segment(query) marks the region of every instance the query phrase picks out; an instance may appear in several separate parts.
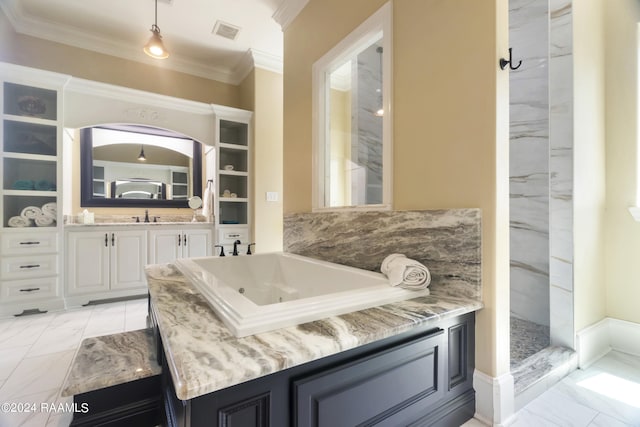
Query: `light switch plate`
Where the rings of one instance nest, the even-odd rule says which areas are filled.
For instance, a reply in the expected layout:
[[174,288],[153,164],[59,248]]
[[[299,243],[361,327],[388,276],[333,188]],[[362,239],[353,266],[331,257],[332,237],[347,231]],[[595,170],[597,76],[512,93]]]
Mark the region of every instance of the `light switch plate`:
[[277,202],[278,200],[278,192],[266,192],[266,201],[273,202]]

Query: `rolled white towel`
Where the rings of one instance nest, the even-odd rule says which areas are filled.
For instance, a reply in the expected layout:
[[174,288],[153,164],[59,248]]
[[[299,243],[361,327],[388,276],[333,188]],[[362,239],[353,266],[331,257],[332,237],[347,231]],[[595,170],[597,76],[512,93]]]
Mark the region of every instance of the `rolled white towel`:
[[49,216],[56,220],[57,216],[57,206],[56,202],[48,202],[50,203],[46,203],[42,206],[41,210],[44,215]]
[[391,286],[399,286],[406,289],[417,290],[425,289],[429,286],[431,279],[430,273],[426,266],[415,260],[409,259],[403,254],[391,254],[384,259],[381,266],[381,272],[387,276]]
[[31,225],[31,220],[23,217],[21,216],[14,216],[8,219],[8,226],[11,227],[19,228],[26,227],[30,227]]
[[41,214],[34,219],[36,226],[41,227],[48,227],[54,225],[56,219],[44,214]]
[[42,211],[41,208],[34,206],[26,206],[21,212],[20,216],[27,219],[34,219],[37,217],[42,215]]

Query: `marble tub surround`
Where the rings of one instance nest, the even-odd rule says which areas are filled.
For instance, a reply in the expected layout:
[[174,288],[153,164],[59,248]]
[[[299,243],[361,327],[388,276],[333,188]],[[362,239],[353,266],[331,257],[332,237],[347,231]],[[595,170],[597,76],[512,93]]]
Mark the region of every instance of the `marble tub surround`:
[[480,309],[482,305],[477,299],[449,298],[428,296],[365,310],[242,338],[235,338],[209,306],[205,299],[172,264],[147,266],[146,271],[150,296],[177,396],[180,400],[187,400],[231,386],[407,331],[420,325],[425,325]]
[[379,272],[383,260],[389,254],[400,253],[423,264],[430,270],[432,278],[430,288],[432,295],[470,298],[481,300],[481,215],[479,209],[446,209],[419,211],[358,211],[301,213],[287,214],[284,218],[284,251],[358,268]]
[[[83,224],[78,221],[77,215],[64,215],[64,225],[98,225],[102,224],[107,225],[138,224],[145,224],[180,223],[178,224],[192,223],[193,213],[182,215],[163,215],[161,211],[149,209],[149,213],[150,223],[144,223],[144,213],[145,209],[140,208],[139,213],[128,215],[113,215],[95,214],[94,219],[94,224]],[[206,217],[199,214],[196,214],[197,223],[206,223],[208,222]],[[158,217],[157,223],[153,223],[153,216]],[[140,217],[140,223],[136,223],[135,217]]]
[[156,361],[155,348],[151,329],[138,330],[90,338],[83,340],[72,364],[61,392],[61,397],[72,396],[161,374],[161,368]]

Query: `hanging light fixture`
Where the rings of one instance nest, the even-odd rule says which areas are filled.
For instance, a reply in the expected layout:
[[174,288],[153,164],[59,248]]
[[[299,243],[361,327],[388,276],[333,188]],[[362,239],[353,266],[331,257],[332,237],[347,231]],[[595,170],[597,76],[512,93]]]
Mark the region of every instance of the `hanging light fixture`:
[[162,41],[162,36],[161,36],[159,27],[157,25],[157,0],[155,0],[155,22],[151,28],[152,35],[147,43],[144,47],[144,52],[149,56],[156,59],[163,59],[168,58],[169,54],[164,45]]
[[142,161],[146,161],[146,157],[145,155],[143,146],[141,146],[141,150],[139,155],[137,159],[137,160]]
[[379,53],[379,77],[381,89],[380,87],[379,92],[379,104],[380,108],[375,112],[375,116],[379,117],[383,117],[384,115],[383,100],[382,88],[383,84],[382,79],[382,59],[383,47],[379,45],[376,49],[376,52]]

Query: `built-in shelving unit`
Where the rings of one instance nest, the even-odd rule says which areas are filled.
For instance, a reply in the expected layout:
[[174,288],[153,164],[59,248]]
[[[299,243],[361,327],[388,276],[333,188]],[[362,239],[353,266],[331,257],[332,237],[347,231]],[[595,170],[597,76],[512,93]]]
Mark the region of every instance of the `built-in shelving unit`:
[[252,197],[251,192],[251,112],[242,110],[218,106],[214,106],[215,119],[217,164],[216,179],[216,194],[214,211],[216,224],[216,244],[225,246],[226,252],[231,249],[234,241],[240,240],[243,246],[249,243],[252,235],[251,222]]
[[0,96],[2,109],[0,124],[0,178],[2,182],[0,187],[1,249],[2,255],[0,279],[0,313],[18,314],[25,310],[58,308],[63,306],[60,287],[60,236],[62,217],[60,210],[62,193],[61,177],[62,105],[62,88],[68,76],[34,70],[8,64],[0,64]]

